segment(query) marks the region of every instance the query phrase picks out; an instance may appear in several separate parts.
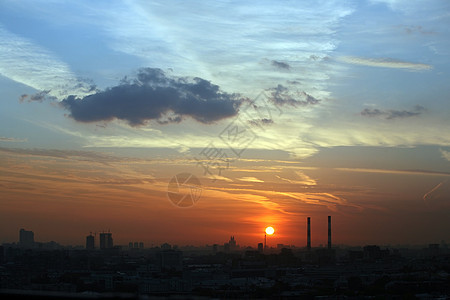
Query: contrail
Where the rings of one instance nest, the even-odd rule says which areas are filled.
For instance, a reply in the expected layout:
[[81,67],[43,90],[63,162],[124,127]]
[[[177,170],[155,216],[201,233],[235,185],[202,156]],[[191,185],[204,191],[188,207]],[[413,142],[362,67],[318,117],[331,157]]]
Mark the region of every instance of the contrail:
[[437,185],[423,196],[423,199],[426,203],[427,201],[427,200],[431,198],[433,193],[442,186],[442,184],[446,182],[447,181],[444,181],[442,182]]

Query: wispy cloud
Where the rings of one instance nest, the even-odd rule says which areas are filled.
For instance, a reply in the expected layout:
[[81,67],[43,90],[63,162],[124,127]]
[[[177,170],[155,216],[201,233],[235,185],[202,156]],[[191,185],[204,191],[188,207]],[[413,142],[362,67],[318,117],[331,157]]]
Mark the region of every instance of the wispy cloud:
[[410,175],[418,175],[439,176],[450,176],[450,172],[443,172],[428,170],[399,170],[379,169],[357,168],[336,168],[335,170],[351,172],[373,173],[393,174]]
[[264,182],[264,181],[255,177],[240,177],[242,178],[238,178],[238,180],[247,182],[251,182],[260,183]]
[[61,98],[70,94],[83,95],[91,93],[93,88],[91,84],[87,84],[81,80],[71,71],[69,66],[58,58],[55,54],[36,44],[32,41],[10,32],[0,25],[0,62],[0,73],[5,76],[11,79],[39,90],[45,91],[52,96]]
[[431,65],[419,63],[407,62],[393,59],[389,58],[368,58],[349,56],[338,57],[338,60],[347,63],[375,67],[402,69],[413,71],[418,71],[429,70],[433,68]]
[[27,139],[22,139],[11,137],[4,137],[0,136],[0,142],[27,142]]
[[288,105],[295,107],[300,106],[305,106],[318,104],[321,101],[303,91],[293,91],[283,85],[279,85],[275,88],[269,89],[270,93],[268,100],[274,104],[279,106]]
[[426,110],[423,106],[416,105],[413,110],[387,110],[371,109],[367,108],[360,112],[362,116],[371,117],[382,117],[389,120],[391,119],[404,118],[412,117],[421,115]]
[[359,205],[354,204],[349,202],[345,199],[337,196],[330,193],[295,193],[291,192],[291,193],[282,192],[278,194],[287,196],[305,203],[307,204],[325,206],[332,211],[338,211],[350,209],[362,210],[364,208]]
[[450,161],[450,151],[446,151],[442,149],[440,149],[441,154],[443,158],[449,161]]
[[[340,20],[354,11],[347,3],[327,2],[320,3],[306,2],[296,6],[280,3],[221,3],[212,2],[195,4],[189,3],[181,3],[175,7],[164,1],[154,2],[130,2],[111,13],[99,10],[104,29],[112,38],[111,45],[115,50],[137,56],[149,63],[164,68],[177,66],[177,71],[184,75],[197,74],[205,78],[212,78],[225,88],[237,87],[242,88],[250,85],[258,91],[277,82],[285,82],[289,72],[278,72],[286,69],[288,64],[290,70],[303,70],[295,75],[308,89],[322,90],[327,85],[326,80],[334,70],[332,66],[323,64],[319,72],[311,63],[310,57],[325,57],[336,48],[338,42],[333,34]],[[275,68],[269,69],[257,63],[264,57],[269,57]],[[198,6],[201,6],[201,17],[199,17]],[[170,20],[164,17],[167,13],[171,16]]]
[[313,186],[317,185],[317,184],[316,180],[313,179],[308,176],[302,172],[300,171],[295,171],[295,174],[301,179],[292,179],[286,178],[276,175],[275,176],[280,179],[287,182],[294,184],[297,184],[309,186]]
[[99,152],[88,151],[70,150],[43,149],[33,149],[11,148],[6,148],[0,147],[0,151],[11,155],[18,156],[43,157],[48,157],[62,159],[68,159],[80,161],[88,161],[101,163],[105,163],[115,161],[119,161],[119,158],[114,156]]

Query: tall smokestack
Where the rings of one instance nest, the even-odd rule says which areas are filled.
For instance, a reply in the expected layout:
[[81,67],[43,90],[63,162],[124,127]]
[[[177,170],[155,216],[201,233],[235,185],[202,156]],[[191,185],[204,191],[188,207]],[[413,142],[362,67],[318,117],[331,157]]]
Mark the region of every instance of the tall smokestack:
[[331,249],[331,216],[328,216],[328,248]]
[[311,230],[310,217],[307,217],[307,249],[310,250],[311,248]]

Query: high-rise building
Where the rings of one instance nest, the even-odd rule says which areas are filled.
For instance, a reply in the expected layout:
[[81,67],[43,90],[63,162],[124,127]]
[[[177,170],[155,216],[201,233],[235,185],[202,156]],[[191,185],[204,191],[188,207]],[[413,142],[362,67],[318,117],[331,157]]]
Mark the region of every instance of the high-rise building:
[[111,249],[113,248],[113,244],[112,233],[108,232],[109,233],[104,232],[102,233],[100,233],[100,249]]
[[4,261],[4,250],[3,246],[0,246],[0,263],[1,265]]
[[311,218],[309,217],[307,217],[307,249],[310,250],[311,248]]
[[91,234],[87,236],[86,237],[86,248],[87,250],[91,250],[95,249],[95,239],[93,235]]
[[161,245],[161,249],[166,250],[172,249],[172,246],[170,245],[171,244],[165,243]]
[[264,244],[262,243],[258,243],[258,251],[261,253],[263,253],[264,249]]
[[168,249],[164,249],[157,253],[157,257],[161,270],[172,270],[181,271],[183,267],[182,258],[182,252],[178,250]]
[[237,247],[235,237],[233,236],[231,236],[229,241],[228,243],[231,251],[237,250],[236,249]]
[[328,216],[328,247],[330,250],[332,246],[331,233],[331,216]]
[[20,245],[26,247],[30,247],[34,246],[34,232],[32,231],[28,231],[22,228],[19,232],[19,241]]

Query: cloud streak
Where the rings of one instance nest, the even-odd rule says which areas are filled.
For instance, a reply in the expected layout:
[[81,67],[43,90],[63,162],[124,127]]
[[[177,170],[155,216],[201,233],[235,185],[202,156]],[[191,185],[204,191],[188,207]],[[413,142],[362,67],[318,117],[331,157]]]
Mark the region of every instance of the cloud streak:
[[238,178],[238,180],[248,182],[261,183],[265,182],[264,181],[255,177],[241,177],[243,178]]
[[335,170],[342,171],[351,172],[372,173],[392,174],[407,175],[415,175],[440,176],[450,176],[450,173],[446,172],[433,171],[425,170],[399,170],[379,169],[357,168],[335,168]]
[[114,119],[126,120],[130,126],[138,126],[146,124],[150,120],[154,120],[161,124],[178,123],[188,116],[201,123],[208,124],[237,115],[243,100],[239,95],[222,92],[219,87],[206,80],[197,77],[192,79],[183,77],[177,78],[167,77],[165,73],[159,69],[146,68],[140,70],[135,80],[131,81],[126,80],[122,84],[80,99],[70,95],[60,103],[70,111],[70,116],[75,120],[81,122],[87,122],[110,121]]
[[10,137],[4,137],[0,136],[0,142],[25,142],[28,140],[26,139],[21,139]]
[[388,120],[400,118],[405,118],[418,116],[422,114],[425,110],[425,108],[421,106],[417,105],[418,106],[415,106],[413,110],[387,110],[371,109],[367,108],[360,112],[362,116],[371,117],[381,117]]
[[375,67],[391,68],[398,69],[404,69],[412,71],[420,71],[429,70],[433,68],[431,65],[426,64],[409,62],[401,61],[389,58],[366,58],[350,56],[344,56],[337,59],[346,63],[360,65]]

